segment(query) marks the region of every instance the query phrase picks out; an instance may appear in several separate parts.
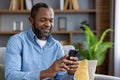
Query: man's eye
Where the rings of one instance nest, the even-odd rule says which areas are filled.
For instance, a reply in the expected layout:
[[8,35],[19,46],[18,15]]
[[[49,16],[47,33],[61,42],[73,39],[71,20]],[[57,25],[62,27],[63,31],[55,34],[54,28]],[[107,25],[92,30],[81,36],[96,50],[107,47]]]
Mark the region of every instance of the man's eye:
[[53,23],[53,20],[50,20],[51,23]]
[[44,22],[46,20],[44,19],[40,19],[41,22]]

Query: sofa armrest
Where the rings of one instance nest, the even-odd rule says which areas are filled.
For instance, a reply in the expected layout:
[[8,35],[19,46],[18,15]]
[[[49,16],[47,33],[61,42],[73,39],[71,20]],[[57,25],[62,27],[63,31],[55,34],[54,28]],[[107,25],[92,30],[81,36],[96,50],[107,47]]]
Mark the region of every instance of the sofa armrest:
[[118,77],[108,75],[96,74],[95,75],[95,80],[120,80],[120,78]]
[[0,64],[0,80],[5,80],[5,73],[4,70],[5,72],[4,68],[5,69],[3,64]]
[[0,47],[0,64],[5,64],[5,55],[6,47]]

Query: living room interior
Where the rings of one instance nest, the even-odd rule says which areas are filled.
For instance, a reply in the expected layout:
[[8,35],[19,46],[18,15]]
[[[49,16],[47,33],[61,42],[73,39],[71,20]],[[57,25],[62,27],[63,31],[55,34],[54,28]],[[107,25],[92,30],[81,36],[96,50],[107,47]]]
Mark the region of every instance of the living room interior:
[[[55,38],[60,41],[63,46],[70,45],[72,45],[76,43],[84,43],[84,42],[86,38],[85,31],[84,31],[80,28],[82,24],[82,22],[84,22],[89,25],[90,28],[95,35],[99,38],[105,30],[109,28],[113,29],[113,32],[111,32],[107,33],[107,36],[105,36],[105,40],[103,41],[109,41],[113,43],[113,44],[112,48],[107,49],[107,53],[106,54],[105,59],[102,65],[98,66],[96,66],[95,74],[105,75],[104,76],[104,77],[109,76],[113,78],[109,79],[111,78],[101,79],[95,79],[98,80],[116,80],[112,77],[117,77],[116,79],[119,80],[120,80],[120,68],[119,70],[120,64],[120,53],[119,55],[120,49],[119,50],[120,44],[120,36],[119,38],[120,32],[120,22],[119,24],[120,18],[120,10],[119,12],[120,5],[120,1],[118,0],[52,0],[54,1],[46,0],[1,0],[3,2],[1,3],[0,4],[0,64],[5,64],[4,61],[6,60],[2,60],[5,55],[2,50],[5,50],[7,43],[7,42],[11,36],[21,32],[22,31],[28,30],[31,25],[30,24],[28,20],[28,18],[30,14],[30,10],[33,5],[41,1],[49,4],[53,7],[55,14],[55,18],[54,23],[55,23],[52,33]],[[14,1],[14,5],[13,3]]]

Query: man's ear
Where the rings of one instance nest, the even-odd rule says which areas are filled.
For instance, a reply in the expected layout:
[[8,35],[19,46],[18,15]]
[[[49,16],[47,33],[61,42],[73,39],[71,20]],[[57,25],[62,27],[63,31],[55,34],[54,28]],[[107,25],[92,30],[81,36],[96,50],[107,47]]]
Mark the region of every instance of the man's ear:
[[29,17],[29,21],[32,25],[34,21],[32,17]]

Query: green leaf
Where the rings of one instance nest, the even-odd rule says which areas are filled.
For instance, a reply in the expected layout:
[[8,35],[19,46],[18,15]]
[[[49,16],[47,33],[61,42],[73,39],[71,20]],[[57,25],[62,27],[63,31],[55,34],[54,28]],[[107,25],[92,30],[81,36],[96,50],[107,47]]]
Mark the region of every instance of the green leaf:
[[85,43],[87,44],[88,50],[90,47],[91,46],[98,41],[97,38],[90,29],[87,25],[83,25],[84,29],[85,29],[86,37],[86,42]]
[[[88,26],[84,24],[81,26],[83,27],[85,31],[86,39],[84,42],[85,43],[81,43],[74,45],[77,50],[78,48],[83,59],[93,60],[97,60],[98,64],[97,62],[97,66],[99,66],[103,64],[107,51],[109,48],[112,48],[113,43],[108,41],[105,42],[103,41],[108,32],[112,31],[114,30],[110,29],[105,30],[99,40],[96,36],[89,27],[90,26]],[[82,44],[82,48],[81,46]]]

